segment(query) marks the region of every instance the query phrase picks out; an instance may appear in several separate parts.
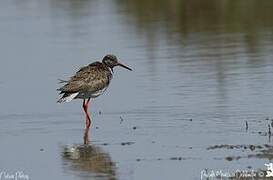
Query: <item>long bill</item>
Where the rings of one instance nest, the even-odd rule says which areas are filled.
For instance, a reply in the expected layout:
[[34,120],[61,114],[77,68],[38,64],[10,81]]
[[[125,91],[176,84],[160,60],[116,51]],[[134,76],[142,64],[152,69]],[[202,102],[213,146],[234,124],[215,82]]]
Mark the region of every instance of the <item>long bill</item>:
[[117,64],[122,67],[131,71],[132,71],[132,69],[120,63]]

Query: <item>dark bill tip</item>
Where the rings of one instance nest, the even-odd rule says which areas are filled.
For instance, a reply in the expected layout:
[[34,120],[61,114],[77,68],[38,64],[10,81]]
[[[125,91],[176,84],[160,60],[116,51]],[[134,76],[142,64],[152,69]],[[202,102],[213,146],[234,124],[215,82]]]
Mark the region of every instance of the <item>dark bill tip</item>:
[[120,63],[117,64],[122,67],[131,71],[132,71],[132,69]]

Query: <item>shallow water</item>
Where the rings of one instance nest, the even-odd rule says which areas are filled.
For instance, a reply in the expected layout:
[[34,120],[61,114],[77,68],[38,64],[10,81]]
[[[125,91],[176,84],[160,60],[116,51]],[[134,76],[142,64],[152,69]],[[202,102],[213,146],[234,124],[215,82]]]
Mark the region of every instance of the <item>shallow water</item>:
[[[242,1],[213,0],[209,2],[200,0],[188,1],[123,1],[83,0],[79,1],[67,0],[24,0],[0,1],[0,63],[0,89],[2,94],[0,104],[0,139],[1,145],[0,170],[12,174],[21,170],[32,179],[182,179],[200,179],[202,170],[220,170],[225,171],[266,169],[265,163],[272,162],[271,146],[272,142],[271,133],[273,113],[272,109],[273,71],[273,2],[262,0]],[[132,72],[119,68],[115,69],[114,79],[105,94],[91,102],[92,127],[89,133],[90,145],[83,145],[85,119],[81,107],[81,100],[65,104],[57,104],[58,78],[65,79],[69,77],[80,67],[103,57],[107,53],[116,54],[124,64],[133,68]]]

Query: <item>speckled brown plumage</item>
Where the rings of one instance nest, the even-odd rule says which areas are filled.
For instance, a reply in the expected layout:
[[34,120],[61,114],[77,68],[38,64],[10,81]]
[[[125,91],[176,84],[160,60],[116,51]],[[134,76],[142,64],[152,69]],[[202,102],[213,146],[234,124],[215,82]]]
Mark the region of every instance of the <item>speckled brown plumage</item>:
[[112,78],[113,67],[120,66],[129,70],[133,70],[132,69],[120,63],[115,55],[106,55],[101,62],[95,62],[83,67],[73,76],[67,81],[61,80],[60,83],[65,83],[65,85],[58,89],[58,90],[62,96],[57,102],[61,103],[64,102],[69,102],[74,99],[83,99],[83,108],[85,112],[86,116],[86,126],[87,130],[90,127],[91,121],[88,111],[88,105],[91,98],[97,97],[105,91],[109,85]]
[[60,94],[64,94],[63,97],[66,97],[74,93],[79,92],[79,94],[75,97],[77,98],[81,98],[83,99],[85,93],[92,95],[101,90],[102,90],[108,86],[112,77],[112,73],[110,69],[104,64],[100,62],[95,62],[81,68],[75,75],[70,78],[63,87],[62,87],[57,90],[61,91]]

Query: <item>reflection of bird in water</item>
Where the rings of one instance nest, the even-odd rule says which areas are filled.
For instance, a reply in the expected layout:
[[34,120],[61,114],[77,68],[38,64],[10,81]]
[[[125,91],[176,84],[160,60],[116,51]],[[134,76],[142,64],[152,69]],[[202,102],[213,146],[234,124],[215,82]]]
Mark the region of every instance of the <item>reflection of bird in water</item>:
[[83,99],[83,108],[86,115],[86,129],[90,127],[91,121],[88,111],[88,105],[91,98],[95,98],[102,94],[107,88],[112,78],[113,68],[116,66],[120,66],[129,70],[133,70],[132,69],[120,63],[115,55],[106,55],[101,62],[95,62],[83,67],[73,76],[67,81],[61,80],[60,84],[61,83],[66,83],[65,85],[58,89],[63,96],[57,101],[60,103],[65,102],[69,102],[74,99]]
[[[114,162],[112,162],[110,155],[104,152],[100,147],[90,144],[88,145],[79,145],[65,146],[63,149],[62,155],[64,162],[65,166],[69,165],[69,168],[75,171],[78,171],[89,172],[86,176],[90,175],[93,177],[97,177],[101,179],[116,179],[116,167]],[[85,178],[88,179],[90,178]]]

